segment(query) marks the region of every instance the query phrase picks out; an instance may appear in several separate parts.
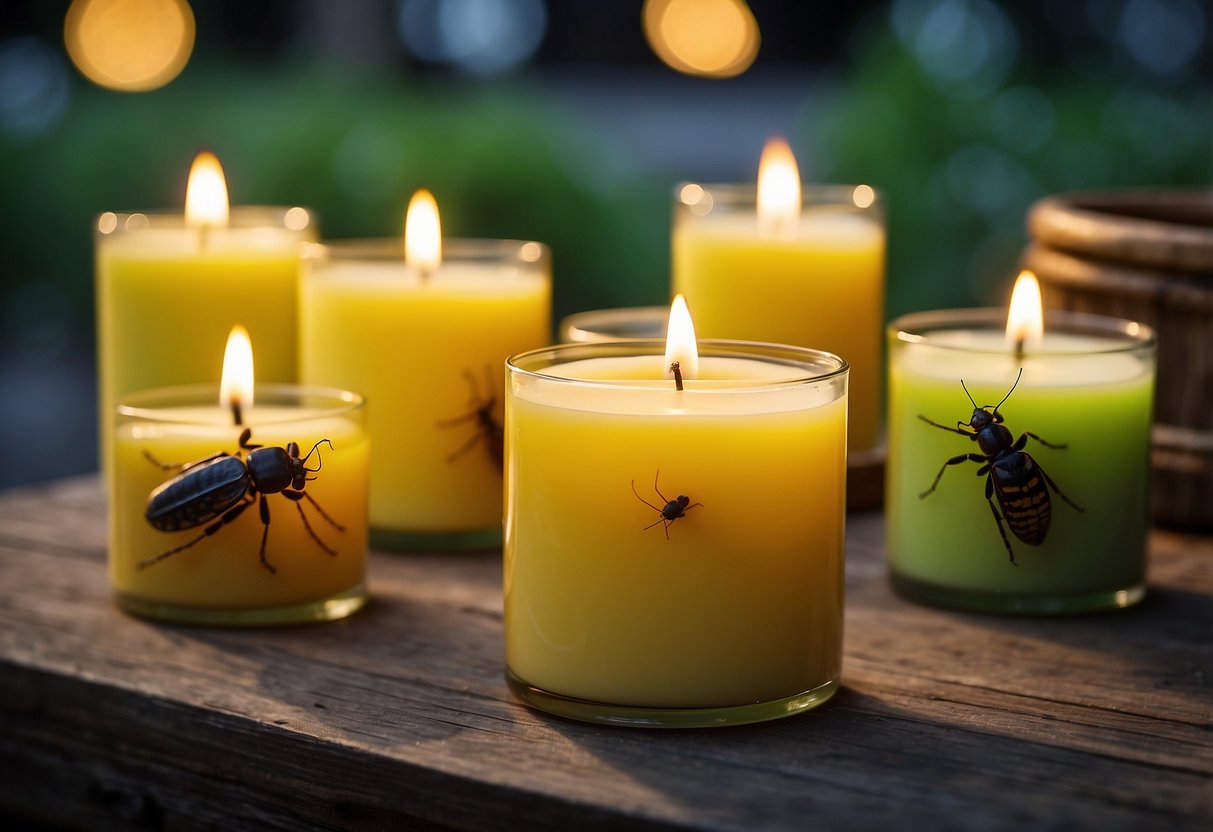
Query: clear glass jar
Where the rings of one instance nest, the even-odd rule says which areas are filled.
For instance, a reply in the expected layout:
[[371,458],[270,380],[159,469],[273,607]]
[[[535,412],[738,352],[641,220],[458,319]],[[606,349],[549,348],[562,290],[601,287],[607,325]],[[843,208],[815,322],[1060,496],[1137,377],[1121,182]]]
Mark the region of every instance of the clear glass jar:
[[[109,473],[109,576],[119,607],[138,616],[186,624],[249,626],[323,621],[345,617],[366,603],[368,443],[363,398],[345,391],[277,385],[257,386],[254,405],[244,408],[242,425],[234,424],[231,410],[220,406],[217,386],[154,389],[124,397],[115,408],[113,465]],[[162,487],[179,477],[171,491]],[[274,472],[287,471],[285,481]]]
[[557,346],[518,355],[508,361],[506,433],[507,475],[504,579],[507,680],[515,694],[530,706],[571,718],[617,725],[683,727],[733,724],[777,718],[815,707],[836,691],[841,667],[846,446],[846,362],[831,354],[783,345],[700,341],[698,374],[679,391],[665,373],[662,341],[637,341]]
[[[890,323],[889,455],[886,491],[887,547],[892,583],[901,594],[923,603],[975,611],[1034,614],[1077,612],[1125,607],[1144,597],[1149,504],[1150,434],[1155,372],[1155,333],[1142,324],[1092,315],[1046,311],[1044,343],[1018,357],[1004,344],[1005,309],[978,309],[916,313]],[[975,406],[996,406],[1020,451],[1030,456],[1035,466],[1004,483],[981,471],[989,459],[968,428]],[[1018,535],[999,496],[1010,500],[1010,512],[1024,518]]]

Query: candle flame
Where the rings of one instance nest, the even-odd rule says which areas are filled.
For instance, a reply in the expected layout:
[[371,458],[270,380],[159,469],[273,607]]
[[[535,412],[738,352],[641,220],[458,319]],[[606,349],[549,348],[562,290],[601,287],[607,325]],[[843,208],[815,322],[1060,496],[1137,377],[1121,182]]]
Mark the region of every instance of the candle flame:
[[185,205],[185,219],[187,224],[193,226],[227,226],[229,219],[229,204],[227,187],[223,171],[218,159],[213,153],[204,151],[198,154],[192,164],[187,185]]
[[668,374],[672,374],[671,368],[676,361],[679,365],[680,374],[683,379],[692,379],[698,376],[698,355],[695,331],[686,301],[682,294],[678,294],[673,300],[668,321],[664,365]]
[[254,397],[254,370],[251,340],[247,330],[243,325],[237,324],[232,327],[225,349],[220,388],[220,405],[234,410],[252,408]]
[[426,274],[438,268],[442,261],[441,226],[437,203],[430,191],[420,188],[413,196],[407,208],[404,231],[406,264]]
[[1043,339],[1043,307],[1039,283],[1035,275],[1031,271],[1025,270],[1020,273],[1015,284],[1010,302],[1006,330],[1006,341],[1008,346],[1020,352],[1027,347],[1038,347]]
[[768,141],[764,148],[759,167],[757,185],[757,212],[759,224],[767,233],[777,236],[788,236],[795,228],[799,221],[802,200],[800,174],[794,155],[786,141],[776,136]]

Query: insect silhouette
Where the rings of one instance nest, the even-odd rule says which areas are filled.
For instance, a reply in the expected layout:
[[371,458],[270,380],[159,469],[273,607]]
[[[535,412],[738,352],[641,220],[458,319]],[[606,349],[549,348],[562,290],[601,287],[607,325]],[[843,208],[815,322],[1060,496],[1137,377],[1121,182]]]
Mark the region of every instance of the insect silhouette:
[[948,459],[940,469],[930,487],[919,495],[922,500],[934,492],[947,467],[969,461],[979,463],[978,476],[986,476],[985,495],[1012,565],[1016,565],[1014,553],[1003,525],[1003,518],[1015,537],[1025,544],[1036,546],[1044,541],[1050,527],[1052,511],[1050,489],[1078,512],[1085,511],[1067,497],[1030,454],[1024,450],[1029,436],[1050,449],[1065,449],[1067,445],[1047,442],[1035,433],[1025,431],[1015,441],[999,409],[1010,397],[1023,375],[1021,368],[1014,384],[998,405],[977,406],[962,379],[961,385],[974,408],[969,422],[958,421],[955,428],[937,423],[919,414],[920,419],[935,427],[964,436],[978,443],[980,453],[961,454]]
[[469,401],[470,409],[462,415],[437,422],[438,428],[447,428],[470,422],[475,425],[475,433],[458,449],[447,455],[447,462],[453,462],[468,452],[480,442],[484,441],[489,457],[499,469],[504,469],[504,454],[503,427],[495,421],[493,411],[497,403],[491,366],[485,365],[486,396],[481,397],[475,378],[470,370],[465,369],[463,373],[468,382],[471,395]]
[[635,481],[631,480],[631,487],[637,499],[657,512],[659,516],[655,522],[645,527],[644,531],[663,523],[666,539],[669,539],[668,529],[676,520],[684,516],[691,508],[703,506],[702,502],[691,503],[690,498],[684,495],[679,495],[675,500],[668,500],[660,491],[658,485],[660,472],[658,468],[654,481],[654,490],[664,504],[663,508],[659,507],[641,497],[635,487]]
[[[318,446],[327,443],[332,449],[332,442],[322,439],[301,459],[298,443],[292,442],[285,448],[250,444],[251,429],[245,428],[239,438],[239,451],[249,451],[247,462],[239,455],[223,452],[183,465],[163,464],[145,451],[145,457],[164,470],[181,469],[178,474],[153,489],[147,501],[146,520],[159,531],[174,532],[209,524],[195,537],[187,542],[138,563],[138,569],[146,568],[195,545],[234,521],[252,504],[258,503],[263,527],[259,555],[261,565],[272,574],[277,572],[264,556],[271,521],[267,494],[279,493],[295,504],[308,535],[325,553],[335,557],[336,551],[322,541],[311,526],[300,502],[306,500],[339,533],[346,529],[330,517],[304,489],[307,482],[317,479],[310,475],[322,469]],[[314,468],[307,467],[307,462],[315,453],[319,464]]]

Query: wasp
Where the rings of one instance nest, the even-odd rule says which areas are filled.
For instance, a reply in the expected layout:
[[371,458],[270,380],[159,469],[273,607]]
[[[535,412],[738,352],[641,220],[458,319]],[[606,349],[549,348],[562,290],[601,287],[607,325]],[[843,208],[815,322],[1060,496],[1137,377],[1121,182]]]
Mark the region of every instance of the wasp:
[[[325,553],[335,557],[336,551],[323,542],[313,529],[304,512],[300,501],[308,501],[337,532],[345,532],[344,526],[334,521],[304,489],[306,483],[317,478],[308,475],[322,470],[318,449],[321,444],[333,445],[328,439],[319,440],[303,458],[297,443],[291,442],[285,447],[266,447],[250,443],[251,429],[245,428],[239,438],[239,450],[248,452],[247,463],[240,455],[223,452],[181,466],[161,464],[145,451],[145,456],[154,464],[167,470],[180,467],[180,473],[154,488],[148,497],[145,519],[159,531],[174,532],[209,524],[197,536],[185,543],[139,562],[138,569],[146,568],[195,545],[234,521],[253,503],[258,503],[263,530],[259,552],[260,564],[273,575],[277,571],[264,556],[271,521],[267,494],[280,494],[295,504],[307,533]],[[313,453],[317,455],[318,464],[314,469],[306,466]]]
[[1050,527],[1052,512],[1050,489],[1079,513],[1084,511],[1061,491],[1056,484],[1024,448],[1029,437],[1050,449],[1064,449],[1068,445],[1050,443],[1034,433],[1026,431],[1013,441],[1013,434],[1004,424],[1005,420],[999,409],[1010,397],[1022,377],[1022,367],[1014,384],[998,405],[977,406],[962,379],[961,385],[974,408],[969,422],[958,421],[954,428],[933,421],[920,414],[918,418],[937,428],[962,435],[978,443],[980,453],[960,454],[946,461],[940,469],[930,487],[919,495],[921,500],[933,493],[948,466],[971,461],[982,465],[975,474],[986,477],[985,495],[1012,565],[1016,565],[1014,553],[1003,525],[1003,520],[1017,539],[1028,545],[1037,546],[1044,541]]
[[679,495],[673,500],[668,500],[660,491],[658,485],[660,471],[658,469],[654,482],[654,490],[665,505],[660,508],[641,497],[636,490],[635,481],[631,480],[631,487],[637,499],[657,512],[659,516],[655,522],[645,527],[645,531],[659,524],[663,524],[666,538],[669,539],[668,529],[676,520],[684,516],[691,508],[703,506],[702,502],[691,503],[690,498],[684,495]]
[[504,439],[503,426],[495,421],[493,411],[497,402],[495,393],[491,366],[485,365],[486,396],[481,397],[475,378],[470,370],[465,369],[463,373],[468,382],[471,395],[470,402],[471,409],[459,416],[437,422],[438,428],[447,428],[470,422],[474,423],[475,433],[459,448],[446,456],[447,462],[453,462],[470,450],[483,440],[490,458],[499,469],[504,469]]

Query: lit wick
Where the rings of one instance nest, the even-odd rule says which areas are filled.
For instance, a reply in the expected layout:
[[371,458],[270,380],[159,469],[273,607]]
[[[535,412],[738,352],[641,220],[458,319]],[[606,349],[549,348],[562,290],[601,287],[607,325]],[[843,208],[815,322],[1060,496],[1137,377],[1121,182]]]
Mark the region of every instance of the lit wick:
[[1025,337],[1021,335],[1015,339],[1014,350],[1015,357],[1017,362],[1022,363],[1025,351]]
[[241,402],[237,399],[233,398],[230,403],[234,424],[236,426],[242,426],[243,424]]
[[683,391],[684,388],[680,362],[679,361],[675,361],[670,364],[669,371],[674,375],[677,391]]

